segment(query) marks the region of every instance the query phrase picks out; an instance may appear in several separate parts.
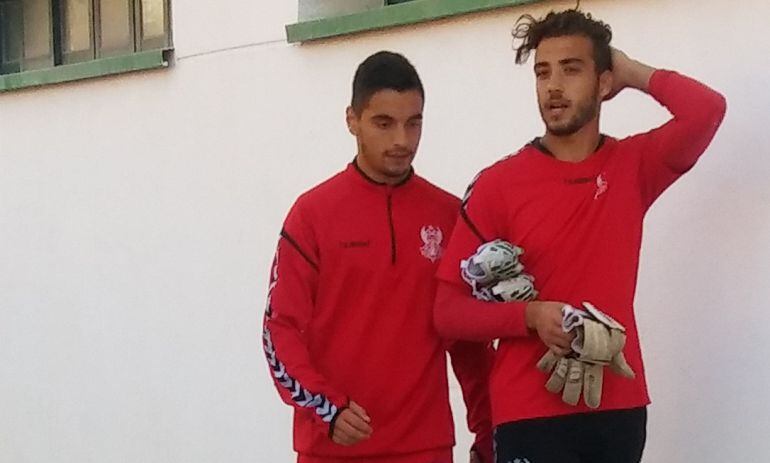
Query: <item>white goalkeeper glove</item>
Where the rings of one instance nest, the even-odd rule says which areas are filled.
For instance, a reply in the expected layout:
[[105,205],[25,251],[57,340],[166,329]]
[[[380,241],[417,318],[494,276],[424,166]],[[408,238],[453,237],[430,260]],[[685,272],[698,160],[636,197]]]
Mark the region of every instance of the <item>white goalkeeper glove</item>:
[[584,311],[570,306],[565,306],[563,310],[563,328],[565,332],[575,332],[576,336],[572,343],[572,353],[566,357],[561,357],[549,350],[540,360],[537,365],[538,369],[546,373],[553,371],[546,385],[546,389],[553,393],[562,392],[562,398],[566,404],[577,405],[582,391],[586,405],[592,408],[598,408],[601,402],[604,366],[608,366],[615,373],[628,378],[635,378],[634,372],[628,364],[622,352],[626,341],[625,328],[611,317],[587,302],[583,302]]

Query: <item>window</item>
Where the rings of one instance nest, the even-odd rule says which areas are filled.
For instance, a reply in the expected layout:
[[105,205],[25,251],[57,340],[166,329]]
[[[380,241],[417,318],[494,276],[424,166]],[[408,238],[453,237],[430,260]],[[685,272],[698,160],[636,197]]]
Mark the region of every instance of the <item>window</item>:
[[286,25],[286,35],[288,43],[298,43],[318,40],[370,31],[417,24],[455,16],[477,13],[502,8],[509,8],[537,2],[543,0],[299,0],[299,15],[297,23]]
[[408,2],[414,0],[299,0],[299,19],[302,21],[363,12],[381,8],[385,6]]
[[70,64],[158,49],[168,48],[170,44],[170,27],[169,0],[0,0],[0,75],[49,68],[64,64]]

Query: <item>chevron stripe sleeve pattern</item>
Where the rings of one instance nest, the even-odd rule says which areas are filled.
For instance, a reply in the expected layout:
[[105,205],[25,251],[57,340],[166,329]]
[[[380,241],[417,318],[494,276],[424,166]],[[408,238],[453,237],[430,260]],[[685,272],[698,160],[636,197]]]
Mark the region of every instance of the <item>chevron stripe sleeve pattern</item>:
[[[312,313],[318,279],[318,267],[310,264],[309,257],[315,257],[309,250],[314,247],[302,242],[308,238],[294,227],[293,234],[282,233],[271,270],[262,335],[262,343],[270,374],[283,401],[299,410],[310,410],[319,423],[330,425],[347,402],[347,397],[334,389],[312,363],[305,335]],[[291,216],[286,221],[290,224]]]

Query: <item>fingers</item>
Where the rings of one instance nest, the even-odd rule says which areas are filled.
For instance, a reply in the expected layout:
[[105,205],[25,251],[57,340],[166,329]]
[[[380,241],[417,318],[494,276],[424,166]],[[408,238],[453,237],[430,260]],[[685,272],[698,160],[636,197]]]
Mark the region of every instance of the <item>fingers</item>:
[[345,445],[352,445],[369,438],[366,434],[358,430],[345,421],[336,423],[334,432],[332,438],[333,441]]
[[367,438],[371,436],[372,430],[371,426],[362,418],[354,413],[350,412],[352,413],[344,415],[343,425],[345,425],[345,429],[350,431],[348,433],[355,436],[361,436],[361,438]]
[[348,446],[356,444],[371,437],[373,430],[366,420],[360,416],[350,408],[342,411],[335,422],[331,440],[339,444]]
[[572,359],[570,359],[568,363],[568,369],[566,381],[563,389],[562,400],[566,403],[575,406],[579,401],[583,387],[584,371],[584,365],[582,362]]
[[349,423],[341,422],[335,423],[335,428],[332,437],[333,441],[339,444],[348,446],[357,444],[358,443],[369,438],[370,436],[354,428]]
[[571,344],[575,337],[575,332],[564,333],[563,324],[563,313],[564,303],[552,302],[536,302],[531,303],[527,306],[528,326],[534,327],[543,343],[557,354],[561,356],[568,355],[571,351]]
[[572,351],[568,348],[563,348],[556,345],[551,344],[547,344],[547,347],[552,351],[559,356],[565,356],[567,355]]
[[570,349],[573,338],[574,340],[574,335],[571,333],[565,333],[559,329],[549,333],[548,340],[551,343],[563,349]]
[[550,373],[554,369],[556,365],[559,361],[563,354],[556,352],[549,346],[549,351],[541,357],[537,364],[537,368],[541,371],[545,373]]
[[551,326],[546,328],[541,334],[541,338],[546,345],[559,355],[567,355],[571,350],[571,343],[575,336],[574,333],[565,333],[562,329],[561,324],[554,324]]
[[352,411],[358,416],[363,419],[366,423],[370,423],[371,420],[364,408],[355,402],[350,400],[349,409]]
[[347,446],[351,446],[361,441],[357,440],[339,429],[335,429],[335,430],[332,436],[332,441],[340,445]]

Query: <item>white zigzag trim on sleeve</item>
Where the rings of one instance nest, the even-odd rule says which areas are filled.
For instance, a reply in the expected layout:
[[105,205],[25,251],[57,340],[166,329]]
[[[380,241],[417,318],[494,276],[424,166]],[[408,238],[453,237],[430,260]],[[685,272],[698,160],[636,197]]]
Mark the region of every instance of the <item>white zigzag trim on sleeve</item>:
[[290,392],[292,400],[300,407],[315,409],[315,413],[321,418],[323,422],[330,423],[338,412],[338,408],[325,397],[320,394],[315,394],[303,387],[299,381],[291,377],[287,372],[284,364],[277,358],[269,330],[264,327],[263,334],[263,345],[268,363],[272,371],[273,376],[278,384]]
[[[263,330],[263,348],[273,376],[278,384],[290,392],[292,400],[300,407],[315,409],[315,413],[321,418],[323,422],[330,423],[338,413],[338,408],[322,394],[315,394],[303,387],[299,381],[289,375],[284,365],[277,357],[270,332],[265,323]],[[272,310],[271,305],[272,292],[278,282],[278,251],[276,251],[267,298],[266,321],[271,315]]]

